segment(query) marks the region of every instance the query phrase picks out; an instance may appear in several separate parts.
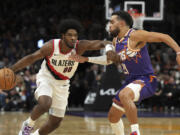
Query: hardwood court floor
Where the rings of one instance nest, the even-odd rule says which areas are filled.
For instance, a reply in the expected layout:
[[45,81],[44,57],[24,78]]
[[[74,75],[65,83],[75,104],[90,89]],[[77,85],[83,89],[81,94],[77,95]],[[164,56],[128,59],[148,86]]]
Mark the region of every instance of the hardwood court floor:
[[[113,135],[112,131],[109,124],[107,120],[107,118],[83,117],[71,116],[67,115],[64,119],[64,120],[60,128],[59,128],[54,132],[50,135]],[[180,135],[180,117],[176,117],[178,118],[139,118],[140,127],[141,131],[141,135]],[[0,135],[17,135],[23,121],[24,120],[29,116],[29,113],[13,112],[3,112],[5,113],[0,113]],[[36,124],[35,128],[39,127],[42,123],[46,121],[46,119],[47,115],[43,115],[36,123]],[[126,135],[129,135],[130,131],[129,125],[127,120],[128,119],[124,118],[123,119],[125,126],[125,131]]]

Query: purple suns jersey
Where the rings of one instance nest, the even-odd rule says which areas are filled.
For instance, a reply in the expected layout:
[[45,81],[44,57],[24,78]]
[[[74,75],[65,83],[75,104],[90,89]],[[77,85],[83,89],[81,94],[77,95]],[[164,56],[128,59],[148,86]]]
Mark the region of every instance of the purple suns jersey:
[[127,75],[143,75],[152,74],[154,73],[150,59],[147,48],[146,44],[143,48],[142,48],[139,50],[134,50],[130,49],[128,43],[129,45],[129,41],[130,33],[135,30],[134,29],[130,29],[127,33],[120,41],[116,40],[115,48],[116,52],[117,53],[119,54],[123,62],[122,62],[121,66],[123,70],[123,72]]

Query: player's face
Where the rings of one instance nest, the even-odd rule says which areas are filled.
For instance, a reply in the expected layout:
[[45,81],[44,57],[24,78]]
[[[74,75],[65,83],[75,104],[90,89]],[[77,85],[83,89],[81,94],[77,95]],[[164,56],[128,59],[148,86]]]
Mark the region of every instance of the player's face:
[[76,30],[74,29],[71,29],[67,30],[68,31],[64,34],[63,38],[64,36],[64,40],[66,44],[69,48],[74,48],[74,47],[76,43],[78,38],[78,34]]
[[110,33],[113,37],[116,37],[120,31],[120,21],[121,20],[117,19],[117,15],[112,15],[111,18],[109,27]]

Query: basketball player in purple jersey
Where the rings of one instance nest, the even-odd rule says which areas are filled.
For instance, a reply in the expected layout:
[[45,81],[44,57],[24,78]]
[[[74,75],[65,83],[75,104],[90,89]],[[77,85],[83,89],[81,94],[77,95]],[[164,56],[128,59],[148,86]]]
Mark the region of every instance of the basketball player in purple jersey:
[[[112,43],[108,41],[92,40],[93,41],[86,40],[82,40],[78,41],[78,35],[81,28],[80,24],[76,20],[68,19],[61,22],[60,27],[61,39],[53,39],[45,43],[43,47],[35,52],[26,56],[18,61],[18,62],[11,66],[11,69],[16,72],[37,61],[37,60],[44,59],[41,65],[41,67],[37,75],[36,80],[37,84],[37,88],[35,92],[35,96],[38,102],[38,103],[33,109],[31,113],[29,118],[23,122],[21,130],[19,131],[19,135],[47,135],[53,131],[58,128],[64,116],[67,105],[70,83],[69,85],[70,79],[74,74],[78,66],[78,62],[73,61],[68,59],[68,56],[72,54],[77,54],[82,55],[85,51],[90,50],[97,50],[104,47],[106,43]],[[45,112],[49,112],[49,116],[48,121],[43,124],[40,128],[35,131],[35,133],[31,134],[36,120]]]
[[[106,51],[107,57],[106,61],[111,61],[115,63],[120,63],[125,75],[126,75],[126,80],[124,85],[122,86],[113,100],[113,104],[109,111],[108,116],[111,126],[113,130],[116,135],[124,135],[124,127],[123,122],[121,118],[125,113],[131,126],[131,135],[140,135],[139,127],[138,123],[137,110],[136,106],[133,102],[139,102],[142,100],[152,96],[154,94],[157,84],[156,77],[153,70],[147,48],[146,43],[157,42],[164,42],[169,46],[175,51],[177,55],[176,59],[178,64],[180,65],[180,48],[176,42],[168,35],[160,33],[154,32],[150,32],[143,30],[136,30],[132,29],[133,21],[132,17],[128,13],[123,11],[115,12],[111,15],[110,25],[110,34],[114,37],[113,41],[113,45],[106,45]],[[82,63],[88,61],[92,58],[73,55],[68,58]]]

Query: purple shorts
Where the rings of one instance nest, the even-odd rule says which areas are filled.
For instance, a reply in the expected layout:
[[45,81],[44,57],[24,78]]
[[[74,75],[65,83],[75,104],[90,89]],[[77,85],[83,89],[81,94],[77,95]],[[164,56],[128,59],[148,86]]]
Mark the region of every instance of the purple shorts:
[[119,96],[119,92],[129,84],[132,83],[136,83],[137,80],[141,80],[141,84],[143,81],[143,86],[140,92],[140,96],[138,101],[136,102],[141,102],[142,100],[150,97],[153,96],[156,90],[157,86],[157,80],[155,75],[151,74],[149,75],[139,75],[127,76],[126,79],[125,83],[119,90],[116,95],[113,99],[113,102],[118,105],[122,106]]

